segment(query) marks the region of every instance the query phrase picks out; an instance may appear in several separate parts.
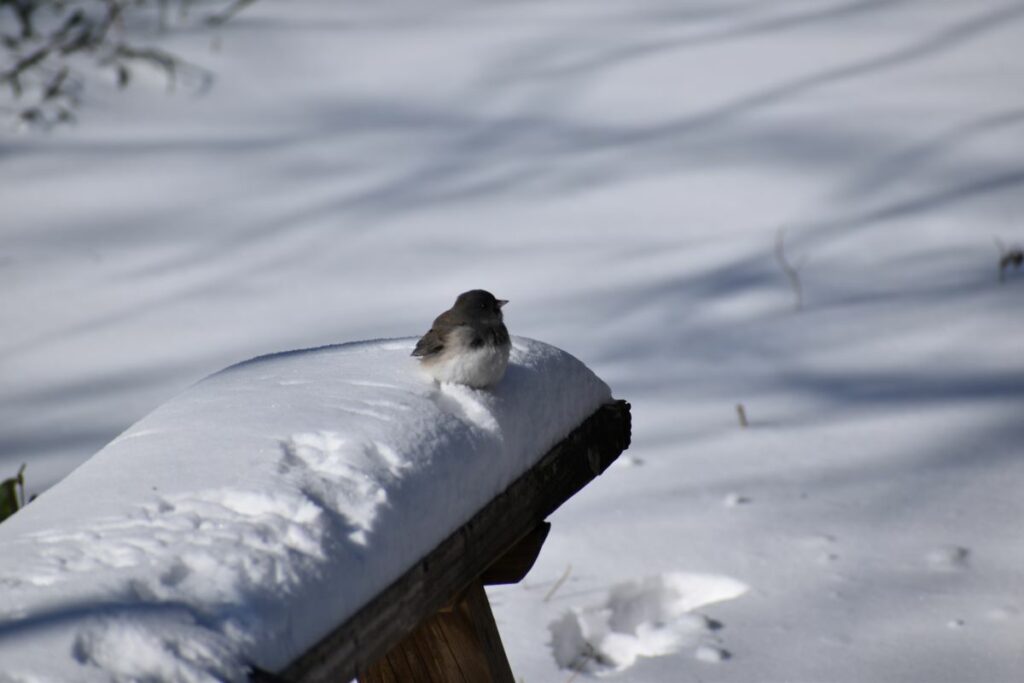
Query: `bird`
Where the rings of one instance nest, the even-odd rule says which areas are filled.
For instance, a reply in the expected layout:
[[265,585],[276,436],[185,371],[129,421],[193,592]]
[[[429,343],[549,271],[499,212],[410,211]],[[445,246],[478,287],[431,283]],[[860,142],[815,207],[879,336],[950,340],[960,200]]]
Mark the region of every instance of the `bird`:
[[506,372],[511,346],[510,336],[503,320],[502,308],[509,301],[497,298],[488,291],[476,289],[460,293],[452,307],[437,316],[428,332],[419,339],[411,355],[418,358],[424,371],[439,382],[456,383],[479,389],[490,387],[498,383]]

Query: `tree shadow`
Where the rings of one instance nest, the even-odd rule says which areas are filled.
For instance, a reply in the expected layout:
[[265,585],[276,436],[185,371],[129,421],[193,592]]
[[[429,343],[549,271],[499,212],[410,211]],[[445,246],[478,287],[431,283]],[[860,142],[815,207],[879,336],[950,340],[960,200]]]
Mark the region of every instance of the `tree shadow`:
[[[924,142],[908,146],[894,133],[839,120],[789,121],[760,116],[771,108],[837,85],[927,63],[1022,18],[1024,7],[1020,2],[981,7],[935,30],[910,32],[902,44],[832,66],[808,67],[776,84],[751,83],[745,92],[721,104],[654,124],[610,123],[562,113],[583,86],[619,67],[679,49],[834,25],[854,17],[883,22],[904,0],[859,0],[793,11],[760,3],[708,5],[695,11],[667,9],[635,18],[679,37],[653,41],[645,30],[624,31],[613,40],[583,32],[563,32],[480,65],[480,75],[449,104],[396,94],[384,97],[324,95],[314,98],[296,125],[270,133],[239,133],[221,139],[206,132],[123,144],[120,140],[51,141],[41,147],[7,140],[0,149],[0,163],[13,165],[24,155],[58,154],[86,160],[109,153],[156,164],[182,158],[199,167],[228,162],[261,180],[252,192],[285,197],[314,184],[325,191],[308,201],[257,217],[241,229],[225,230],[126,274],[126,280],[222,263],[230,264],[209,280],[192,282],[182,291],[155,291],[125,307],[32,339],[10,349],[12,354],[129,321],[147,311],[184,299],[199,299],[221,285],[300,261],[318,240],[348,237],[434,208],[486,206],[486,202],[519,202],[597,192],[621,182],[688,172],[752,167],[806,174],[850,172],[852,159],[878,158],[840,187],[827,215],[795,220],[790,240],[795,249],[810,249],[857,228],[953,208],[978,199],[1015,194],[1024,182],[1024,165],[964,158],[959,149],[979,136],[1006,131],[1024,119],[1021,108],[994,109],[957,124]],[[719,332],[698,313],[708,302],[783,286],[766,237],[765,248],[744,248],[713,269],[621,286],[603,294],[600,316],[665,316],[665,334],[635,334],[622,344],[591,344],[597,362],[611,366],[642,354],[668,359],[697,350],[712,364],[744,354],[757,358],[786,358],[786,351],[766,340],[742,341],[735,329]],[[182,207],[168,216],[96,217],[89,222],[90,239],[144,230],[168,231],[206,210],[176,196]],[[74,400],[87,400],[91,392],[128,391],[130,382],[167,385],[188,366],[125,379],[123,387],[66,386]],[[379,139],[390,141],[371,155],[325,158],[322,149],[363,149],[359,144]],[[909,174],[919,177],[921,187],[894,199],[883,192],[889,182]],[[521,104],[500,115],[480,106],[510,93],[523,95]],[[865,294],[830,295],[829,307],[864,302]],[[0,450],[32,447],[20,437],[0,443]],[[664,381],[685,381],[683,366],[667,371]],[[12,397],[42,407],[54,396]],[[628,385],[639,391],[661,391],[662,383]],[[253,199],[251,195],[223,199],[226,207]],[[64,444],[62,438],[40,436],[41,443]],[[286,30],[308,25],[300,16]],[[435,246],[440,253],[454,248],[447,243]],[[409,154],[389,153],[408,144]],[[565,303],[586,308],[585,300]],[[243,248],[252,256],[235,258]]]
[[[1024,6],[1018,3],[993,9],[988,8],[899,47],[740,96],[734,100],[673,121],[643,126],[603,124],[558,116],[558,101],[572,95],[578,75],[562,76],[536,94],[522,112],[504,116],[471,114],[472,106],[452,110],[423,107],[420,103],[389,100],[338,103],[311,113],[317,135],[355,140],[383,135],[412,136],[431,150],[421,160],[394,166],[390,177],[355,192],[342,193],[291,217],[297,222],[326,211],[376,219],[438,205],[456,205],[496,199],[526,199],[593,190],[626,177],[635,178],[716,164],[732,166],[740,162],[770,165],[784,164],[816,171],[822,167],[847,168],[850,158],[871,148],[878,157],[902,143],[899,138],[881,133],[861,134],[830,121],[793,123],[789,128],[756,120],[756,112],[845,81],[879,75],[887,71],[941,55],[1022,17]],[[1011,188],[1019,182],[1024,166],[990,172],[980,167],[968,179],[913,200],[878,209],[852,222],[884,220],[959,201],[977,194]],[[512,59],[507,64],[486,69],[475,90],[465,93],[462,103],[484,102],[510,87],[524,67]],[[931,145],[950,146],[970,134],[1013,124],[1018,114],[1014,110],[989,114]],[[854,3],[824,14],[838,20],[866,3]],[[589,68],[594,76],[613,65],[599,62]],[[895,160],[890,173],[898,173],[905,160]],[[867,3],[872,11],[894,3]],[[858,200],[870,189],[862,185]]]
[[[696,10],[685,8],[634,14],[625,19],[645,19],[681,29],[692,29],[696,35],[649,41],[635,40],[625,45],[593,46],[594,55],[565,64],[562,59],[552,60],[552,55],[560,55],[558,43],[534,45],[508,59],[509,69],[520,73],[517,78],[530,79],[566,78],[570,76],[581,77],[667,52],[797,29],[888,9],[898,5],[908,4],[909,0],[856,0],[825,7],[790,13],[759,3],[709,7]],[[723,19],[723,25],[704,29],[699,23]]]

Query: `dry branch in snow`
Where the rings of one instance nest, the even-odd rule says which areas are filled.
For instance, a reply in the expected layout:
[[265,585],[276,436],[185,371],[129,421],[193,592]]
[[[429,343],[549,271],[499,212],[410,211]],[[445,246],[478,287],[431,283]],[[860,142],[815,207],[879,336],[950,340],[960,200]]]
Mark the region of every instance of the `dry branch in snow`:
[[776,259],[787,278],[794,293],[794,308],[798,311],[802,309],[802,286],[798,270],[799,266],[795,267],[789,262],[786,256],[784,246],[784,229],[781,228],[777,231],[775,245],[775,255]]
[[0,35],[0,105],[2,113],[26,122],[46,127],[73,119],[73,112],[80,102],[86,72],[95,71],[110,73],[119,87],[128,86],[138,66],[151,67],[162,73],[171,89],[184,77],[189,77],[200,90],[208,85],[211,77],[205,71],[152,44],[169,27],[168,14],[172,6],[177,6],[175,25],[181,27],[196,24],[190,18],[190,9],[196,5],[206,9],[198,19],[205,25],[220,26],[255,0],[68,0],[62,3],[43,0],[0,0],[0,21],[13,17],[14,21],[0,24],[5,28]]

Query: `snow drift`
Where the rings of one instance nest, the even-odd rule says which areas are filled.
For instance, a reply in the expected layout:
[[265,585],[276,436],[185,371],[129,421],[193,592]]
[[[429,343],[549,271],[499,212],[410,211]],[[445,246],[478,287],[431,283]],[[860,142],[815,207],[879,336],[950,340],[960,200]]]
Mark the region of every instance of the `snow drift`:
[[489,391],[433,383],[418,371],[409,339],[357,343],[272,355],[245,362],[208,378],[141,420],[56,486],[0,527],[0,581],[5,598],[0,608],[0,661],[9,680],[243,680],[247,664],[279,669],[381,590],[515,479],[610,396],[608,387],[576,359],[551,346],[517,337],[506,377]]

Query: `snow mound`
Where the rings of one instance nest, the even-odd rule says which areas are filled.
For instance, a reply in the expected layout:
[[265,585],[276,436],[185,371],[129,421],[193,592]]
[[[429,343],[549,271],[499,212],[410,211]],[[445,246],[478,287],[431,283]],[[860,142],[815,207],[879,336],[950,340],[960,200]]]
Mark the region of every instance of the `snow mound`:
[[611,396],[607,386],[574,357],[542,343],[516,337],[506,377],[491,391],[437,384],[418,371],[410,339],[350,344],[256,358],[210,377],[141,420],[68,477],[0,527],[0,587],[0,660],[12,680],[126,681],[131,680],[205,681],[244,680],[247,665],[279,669],[361,606],[470,517]]
[[747,592],[747,586],[729,577],[703,574],[667,573],[612,587],[604,603],[589,607],[572,609],[550,625],[554,658],[561,668],[592,673],[611,673],[621,671],[633,665],[639,657],[655,657],[671,654],[689,646],[696,646],[694,656],[702,661],[716,662],[728,659],[729,653],[719,645],[713,633],[720,625],[692,611],[702,606],[735,598]]

